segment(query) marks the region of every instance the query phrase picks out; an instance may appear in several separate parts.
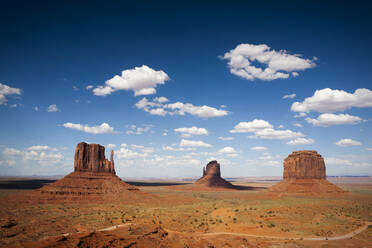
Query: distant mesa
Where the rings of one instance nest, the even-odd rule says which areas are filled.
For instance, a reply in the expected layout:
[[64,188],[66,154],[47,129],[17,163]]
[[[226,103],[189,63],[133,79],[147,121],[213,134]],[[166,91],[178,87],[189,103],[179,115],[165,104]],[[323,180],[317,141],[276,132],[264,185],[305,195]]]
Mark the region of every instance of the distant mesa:
[[111,151],[111,157],[110,161],[105,158],[105,148],[98,144],[89,144],[82,142],[77,145],[75,152],[74,171],[56,182],[46,185],[39,189],[34,191],[36,198],[42,201],[74,201],[89,202],[97,200],[98,201],[118,201],[139,199],[147,194],[140,191],[137,187],[129,185],[116,176],[113,159],[114,155],[113,151]]
[[326,179],[326,168],[323,157],[315,151],[307,150],[301,151],[293,151],[284,161],[283,181],[271,187],[268,191],[281,194],[307,194],[311,195],[318,194],[335,194],[346,192],[327,180]]
[[209,187],[222,188],[231,188],[231,189],[235,188],[232,184],[221,177],[220,169],[220,165],[216,160],[212,160],[214,161],[209,162],[206,167],[203,167],[203,176],[194,183],[200,185],[201,185]]

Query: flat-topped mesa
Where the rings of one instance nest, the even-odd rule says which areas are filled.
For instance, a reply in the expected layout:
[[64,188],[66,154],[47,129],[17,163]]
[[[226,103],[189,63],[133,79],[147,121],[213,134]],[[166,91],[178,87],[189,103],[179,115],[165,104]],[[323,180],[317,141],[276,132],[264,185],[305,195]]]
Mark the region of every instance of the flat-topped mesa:
[[113,155],[115,154],[111,150],[111,159],[110,161],[105,158],[105,147],[98,144],[89,144],[82,142],[77,145],[75,152],[74,165],[74,172],[81,172],[108,173],[115,174]]
[[320,154],[315,151],[307,150],[301,151],[295,151],[287,157],[284,161],[284,166],[283,179],[326,179],[326,170],[324,160]]

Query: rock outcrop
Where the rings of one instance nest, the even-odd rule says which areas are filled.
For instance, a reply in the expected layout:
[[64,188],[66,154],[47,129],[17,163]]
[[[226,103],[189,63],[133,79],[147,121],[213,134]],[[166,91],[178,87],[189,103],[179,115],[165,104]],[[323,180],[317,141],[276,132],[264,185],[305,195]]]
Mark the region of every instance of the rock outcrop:
[[195,184],[203,185],[208,187],[225,188],[235,188],[232,184],[221,177],[220,169],[220,165],[216,160],[209,162],[206,167],[203,167],[203,177],[202,177],[195,182]]
[[111,150],[111,159],[109,162],[105,157],[105,147],[98,144],[89,144],[82,142],[77,145],[75,152],[74,167],[75,172],[79,171],[82,172],[103,172],[115,174],[114,163],[113,158],[114,154]]
[[286,179],[326,179],[326,172],[324,160],[321,155],[314,151],[295,151],[287,157],[284,161],[284,169],[283,178]]
[[318,195],[327,194],[335,194],[344,193],[345,191],[326,180],[326,169],[323,157],[315,151],[303,150],[305,151],[293,151],[284,161],[283,181],[280,182],[270,188],[269,191],[282,195],[293,194]]
[[113,158],[114,154],[111,150],[111,159],[109,162],[105,157],[105,148],[98,144],[89,144],[82,142],[77,145],[75,152],[74,171],[56,182],[44,186],[34,192],[36,198],[43,202],[69,201],[86,202],[102,201],[106,202],[121,201],[129,201],[138,200],[146,194],[141,192],[137,187],[129,185],[123,181],[115,174],[114,162]]

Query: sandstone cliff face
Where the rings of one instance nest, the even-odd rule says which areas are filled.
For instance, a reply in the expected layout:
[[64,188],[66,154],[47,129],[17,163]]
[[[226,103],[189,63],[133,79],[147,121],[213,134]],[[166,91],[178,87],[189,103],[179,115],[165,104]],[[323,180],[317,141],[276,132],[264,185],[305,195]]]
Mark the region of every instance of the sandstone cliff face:
[[53,202],[60,201],[65,202],[74,201],[88,203],[99,201],[109,202],[120,201],[137,201],[142,199],[142,197],[147,197],[145,193],[141,192],[137,187],[129,185],[120,179],[115,173],[113,158],[114,154],[112,150],[111,155],[111,159],[109,162],[105,157],[105,148],[97,144],[89,144],[82,142],[77,145],[75,152],[74,171],[56,182],[46,185],[41,188],[34,191],[32,197],[41,202]]
[[207,168],[203,168],[203,176],[194,183],[199,184],[209,187],[215,187],[230,188],[234,188],[234,186],[229,182],[228,182],[222,178],[221,177],[220,169],[220,165],[216,160],[209,162],[206,167]]
[[314,151],[295,151],[287,157],[284,161],[284,167],[283,178],[286,179],[326,179],[326,172],[324,160],[321,155]]
[[111,151],[111,159],[110,161],[105,158],[105,147],[98,144],[89,144],[82,142],[77,145],[75,152],[74,165],[74,172],[89,172],[102,173],[100,172],[115,174],[114,164],[113,157],[113,151]]
[[345,191],[326,180],[326,170],[324,160],[321,155],[314,151],[296,151],[289,155],[284,161],[283,181],[280,182],[270,187],[269,191],[282,196],[294,194],[307,195],[318,195],[341,194],[345,193]]

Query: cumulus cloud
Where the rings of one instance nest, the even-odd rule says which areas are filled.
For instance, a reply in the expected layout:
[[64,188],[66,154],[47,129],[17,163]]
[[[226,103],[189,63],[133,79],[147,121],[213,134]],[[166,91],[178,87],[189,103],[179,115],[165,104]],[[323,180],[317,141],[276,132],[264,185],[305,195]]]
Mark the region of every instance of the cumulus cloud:
[[207,129],[203,128],[199,128],[195,126],[188,128],[185,127],[181,128],[177,128],[173,130],[176,132],[177,132],[181,133],[182,137],[187,138],[192,136],[193,135],[208,135],[208,133]]
[[53,105],[49,105],[47,109],[47,112],[56,112],[60,111],[57,106],[56,104],[51,104]]
[[227,154],[233,154],[238,152],[232,147],[226,146],[228,147],[225,147],[219,150],[218,153]]
[[56,149],[48,147],[49,146],[32,146],[24,150],[20,150],[13,148],[5,148],[2,153],[6,156],[14,158],[19,157],[26,161],[30,160],[32,161],[36,161],[40,164],[43,165],[53,163],[57,163],[61,161],[64,157],[61,153],[56,152],[55,153]]
[[114,144],[108,144],[105,146],[109,149],[113,149],[117,146]]
[[221,136],[217,138],[224,141],[229,141],[234,140],[234,137],[224,137]]
[[13,148],[6,148],[3,150],[3,154],[7,156],[14,156],[23,155],[23,151]]
[[152,115],[158,115],[162,116],[169,115],[184,115],[187,113],[196,116],[204,118],[220,117],[228,115],[228,111],[211,107],[206,105],[200,106],[196,106],[190,103],[174,102],[176,103],[165,103],[169,100],[164,97],[156,98],[152,101],[150,101],[145,97],[135,104],[138,109],[142,109]]
[[142,67],[136,67],[132,69],[123,70],[121,76],[117,75],[110,79],[105,82],[105,85],[96,87],[93,91],[94,95],[101,96],[112,94],[110,93],[120,90],[130,90],[134,91],[134,96],[141,95],[148,95],[157,93],[155,88],[159,84],[164,84],[169,78],[165,72],[161,70],[157,71],[145,65],[140,66]]
[[213,146],[209,144],[202,141],[189,140],[183,139],[182,139],[180,143],[180,147],[211,147]]
[[338,158],[334,157],[325,157],[325,163],[328,165],[348,166],[358,167],[362,167],[371,166],[371,164],[367,162],[353,161],[349,159]]
[[298,123],[293,123],[293,126],[300,127],[302,127],[302,124]]
[[310,118],[306,118],[306,121],[311,124],[315,126],[321,126],[326,127],[336,125],[357,124],[361,122],[362,120],[360,117],[347,114],[339,114],[326,113],[319,115],[317,119]]
[[[268,81],[276,79],[282,79],[289,78],[291,74],[294,77],[299,75],[297,71],[302,71],[314,67],[316,58],[308,59],[301,58],[301,55],[295,54],[290,54],[285,50],[276,51],[271,49],[270,47],[264,44],[257,45],[251,44],[241,44],[223,55],[222,59],[229,60],[228,64],[231,73],[245,79],[251,80],[258,79]],[[254,63],[261,63],[264,68],[257,67]]]
[[267,150],[267,147],[261,146],[255,146],[251,148],[251,150],[258,151],[263,151]]
[[91,85],[87,85],[86,88],[86,90],[90,90],[95,86]]
[[128,130],[127,129],[126,134],[131,135],[131,134],[140,135],[144,133],[146,133],[150,131],[153,127],[154,126],[149,124],[145,124],[140,127],[135,125],[127,125],[126,127]]
[[296,94],[293,93],[293,94],[284,95],[282,98],[283,99],[287,99],[288,98],[292,99],[292,98],[296,97]]
[[273,139],[293,139],[295,138],[305,136],[300,132],[294,132],[290,130],[275,130],[272,125],[268,122],[264,120],[254,119],[256,120],[254,120],[250,122],[240,122],[239,124],[234,127],[235,128],[229,131],[232,133],[253,133],[253,136],[249,136],[249,138]]
[[358,89],[353,93],[349,93],[345,91],[341,90],[333,90],[329,88],[326,88],[321,90],[316,90],[313,96],[307,98],[302,102],[294,102],[291,107],[291,110],[295,112],[303,112],[307,113],[313,111],[325,113],[326,112],[330,112],[343,111],[350,108],[355,107],[365,108],[368,107],[372,107],[372,91],[368,89],[362,88]]
[[196,149],[192,147],[178,147],[163,145],[162,148],[163,151],[175,151],[180,152],[189,151],[193,151]]
[[5,98],[9,95],[21,95],[21,90],[18,88],[13,88],[7,85],[0,83],[0,105],[5,105],[7,102],[7,98]]
[[35,146],[31,146],[26,149],[29,151],[46,151],[51,150],[55,151],[57,150],[56,148],[52,148],[46,145],[33,145]]
[[335,144],[342,147],[357,146],[363,145],[360,143],[362,142],[357,141],[347,138],[346,139],[342,139],[336,142]]
[[112,127],[107,123],[102,123],[101,125],[97,126],[93,126],[78,124],[68,122],[63,124],[63,127],[85,132],[87,133],[98,134],[112,133],[116,133]]
[[285,144],[287,144],[292,146],[301,145],[310,145],[314,143],[315,141],[313,139],[309,138],[308,139],[306,138],[297,138],[295,139],[290,141]]

